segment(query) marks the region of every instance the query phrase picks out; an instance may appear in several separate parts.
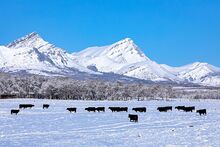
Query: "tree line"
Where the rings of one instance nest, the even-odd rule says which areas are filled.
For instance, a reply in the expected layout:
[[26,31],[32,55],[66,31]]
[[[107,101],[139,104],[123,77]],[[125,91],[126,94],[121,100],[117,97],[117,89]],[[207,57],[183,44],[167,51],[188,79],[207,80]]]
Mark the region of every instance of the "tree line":
[[119,81],[113,82],[98,80],[76,80],[71,78],[65,77],[48,77],[44,76],[32,75],[21,76],[2,73],[0,75],[0,92],[1,98],[19,97],[20,98],[36,98],[59,99],[87,100],[129,100],[133,99],[142,100],[152,99],[181,98],[211,98],[220,99],[220,94],[219,89],[215,90],[212,89],[205,92],[201,93],[201,91],[195,91],[193,92],[181,90],[175,90],[171,84],[154,84],[128,83]]

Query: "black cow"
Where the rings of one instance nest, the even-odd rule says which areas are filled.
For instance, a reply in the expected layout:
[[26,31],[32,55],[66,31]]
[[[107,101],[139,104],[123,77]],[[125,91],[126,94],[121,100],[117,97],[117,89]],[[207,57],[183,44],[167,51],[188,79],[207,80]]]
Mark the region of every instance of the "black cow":
[[124,111],[127,112],[128,111],[128,107],[109,107],[109,109],[113,112],[120,112]]
[[185,106],[176,106],[175,109],[179,110],[177,111],[184,110]]
[[43,109],[48,109],[49,108],[49,104],[43,104]]
[[195,110],[195,106],[189,106],[191,107],[187,107],[193,110]]
[[11,114],[16,114],[17,115],[20,110],[16,109],[12,109],[11,112]]
[[135,112],[139,111],[137,112],[146,112],[146,107],[138,107],[131,109],[134,110]]
[[71,114],[71,112],[75,112],[76,114],[76,109],[78,108],[72,107],[70,108],[65,109],[68,110]]
[[200,113],[198,114],[203,115],[201,114],[206,115],[207,114],[206,109],[199,109],[201,110],[197,110],[196,113]]
[[167,106],[165,107],[158,107],[157,110],[161,112],[167,112],[169,110],[173,111],[172,110],[172,106]]
[[183,111],[188,112],[193,112],[191,111],[195,110],[195,106],[192,106],[188,107],[184,107]]
[[109,109],[113,112],[119,112],[120,111],[120,107],[109,107]]
[[131,120],[129,121],[138,122],[138,115],[130,114],[129,113],[128,118]]
[[120,107],[120,111],[123,111],[127,112],[128,111],[128,107]]
[[171,110],[172,112],[172,106],[167,106],[165,107],[167,110]]
[[88,111],[88,112],[92,111],[95,112],[96,110],[96,108],[94,107],[88,107],[84,109]]
[[33,104],[19,104],[19,109],[22,109],[23,107],[23,109],[35,107],[34,106]]
[[100,112],[101,111],[105,112],[105,107],[98,107],[97,106],[96,111]]

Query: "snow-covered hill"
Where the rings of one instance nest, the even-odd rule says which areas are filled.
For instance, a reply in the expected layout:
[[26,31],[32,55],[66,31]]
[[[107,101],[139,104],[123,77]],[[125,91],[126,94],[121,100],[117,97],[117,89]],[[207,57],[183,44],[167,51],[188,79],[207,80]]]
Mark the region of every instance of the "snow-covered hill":
[[206,85],[213,86],[220,85],[220,68],[214,66],[207,63],[204,63],[196,62],[185,66],[179,67],[171,67],[167,65],[161,65],[169,71],[173,73],[178,77],[188,82],[192,82],[194,83]]
[[[79,52],[70,54],[64,50],[53,45],[43,40],[37,33],[34,32],[5,46],[0,46],[0,70],[6,72],[12,72],[25,71],[32,74],[57,75],[74,75],[82,73],[101,75],[103,75],[103,72],[108,73],[113,73],[145,80],[149,80],[158,82],[162,81],[175,82],[179,83],[186,82],[212,86],[220,86],[220,69],[207,63],[202,63],[198,62],[180,67],[173,67],[163,64],[159,64],[149,59],[138,47],[134,42],[134,41],[129,38],[119,41],[111,45],[99,47],[91,47]],[[108,77],[108,74],[104,75]]]
[[89,66],[93,65],[96,66],[99,71],[108,72],[114,72],[120,69],[126,65],[134,63],[143,61],[147,61],[149,60],[138,48],[133,42],[131,39],[127,38],[111,45],[102,47],[94,47],[88,48],[78,53],[74,53],[72,54],[74,57],[75,61],[84,66]]
[[72,58],[71,54],[69,54],[62,49],[55,46],[43,40],[37,33],[34,32],[32,33],[5,46],[0,46],[0,65],[2,70],[5,71],[15,71],[24,70],[30,73],[38,74],[53,73],[61,74],[70,72],[78,70],[82,72],[94,73],[95,75],[95,72],[90,70],[89,69],[75,63]]
[[88,48],[78,53],[73,53],[73,57],[77,63],[86,67],[91,67],[92,66],[96,67],[97,70],[103,72],[111,72],[124,75],[142,79],[156,81],[165,81],[169,80],[174,81],[181,81],[181,79],[180,79],[175,76],[170,72],[155,62],[152,61],[146,56],[144,54],[131,39],[127,38],[125,39],[108,46],[100,47],[94,47]]
[[88,48],[78,53],[74,53],[73,57],[77,63],[86,67],[91,66],[95,67],[98,71],[107,72],[111,72],[141,79],[156,81],[163,81],[184,82],[188,82],[205,85],[212,86],[220,86],[220,69],[209,64],[197,62],[192,64],[180,67],[173,67],[163,64],[158,64],[147,57],[138,47],[131,39],[127,38],[123,40],[108,46],[98,47],[94,47]]

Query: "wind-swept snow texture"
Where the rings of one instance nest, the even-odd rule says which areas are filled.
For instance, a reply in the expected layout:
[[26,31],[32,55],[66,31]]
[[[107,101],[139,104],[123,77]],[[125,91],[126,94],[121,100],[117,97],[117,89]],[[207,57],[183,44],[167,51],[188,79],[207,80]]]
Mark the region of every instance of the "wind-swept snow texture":
[[[39,100],[35,99],[9,99],[0,101],[0,146],[8,146],[12,147],[17,146],[21,147],[22,146],[77,146],[93,147],[114,146],[141,147],[152,146],[199,146],[203,147],[208,146],[220,146],[220,111],[219,102],[214,100],[192,101],[188,100],[164,101],[96,101]],[[176,105],[196,106],[197,109],[203,108],[207,108],[207,116],[200,116],[194,112],[187,113],[174,110],[171,112],[163,113],[156,110],[158,106],[169,106],[167,105],[178,106]],[[129,112],[125,112],[113,113],[108,110],[106,112],[94,113],[85,111],[84,108],[90,106],[103,106],[107,107],[112,106],[129,106]],[[28,103],[35,104],[35,108],[22,110],[18,115],[11,115],[9,111],[13,108],[18,108],[19,103]],[[130,110],[133,107],[137,107],[138,106],[147,106],[147,113],[136,113]],[[129,122],[128,117],[127,117],[129,113],[139,115],[139,123]],[[68,107],[77,107],[77,113],[70,113],[65,109]],[[42,103],[46,103],[50,104],[49,109],[42,110]]]

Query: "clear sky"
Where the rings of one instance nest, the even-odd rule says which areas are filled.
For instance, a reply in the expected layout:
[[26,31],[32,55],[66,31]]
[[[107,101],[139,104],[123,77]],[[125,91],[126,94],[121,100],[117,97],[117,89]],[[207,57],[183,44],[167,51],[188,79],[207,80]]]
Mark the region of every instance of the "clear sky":
[[0,0],[0,44],[5,45],[13,40],[30,33],[34,31],[38,32],[43,38],[59,47],[63,48],[69,52],[75,52],[90,46],[100,45],[107,45],[128,37],[134,40],[134,41],[149,58],[159,63],[163,63],[174,66],[178,66],[191,63],[196,61],[207,62],[216,66],[220,67],[220,0],[58,0]]

